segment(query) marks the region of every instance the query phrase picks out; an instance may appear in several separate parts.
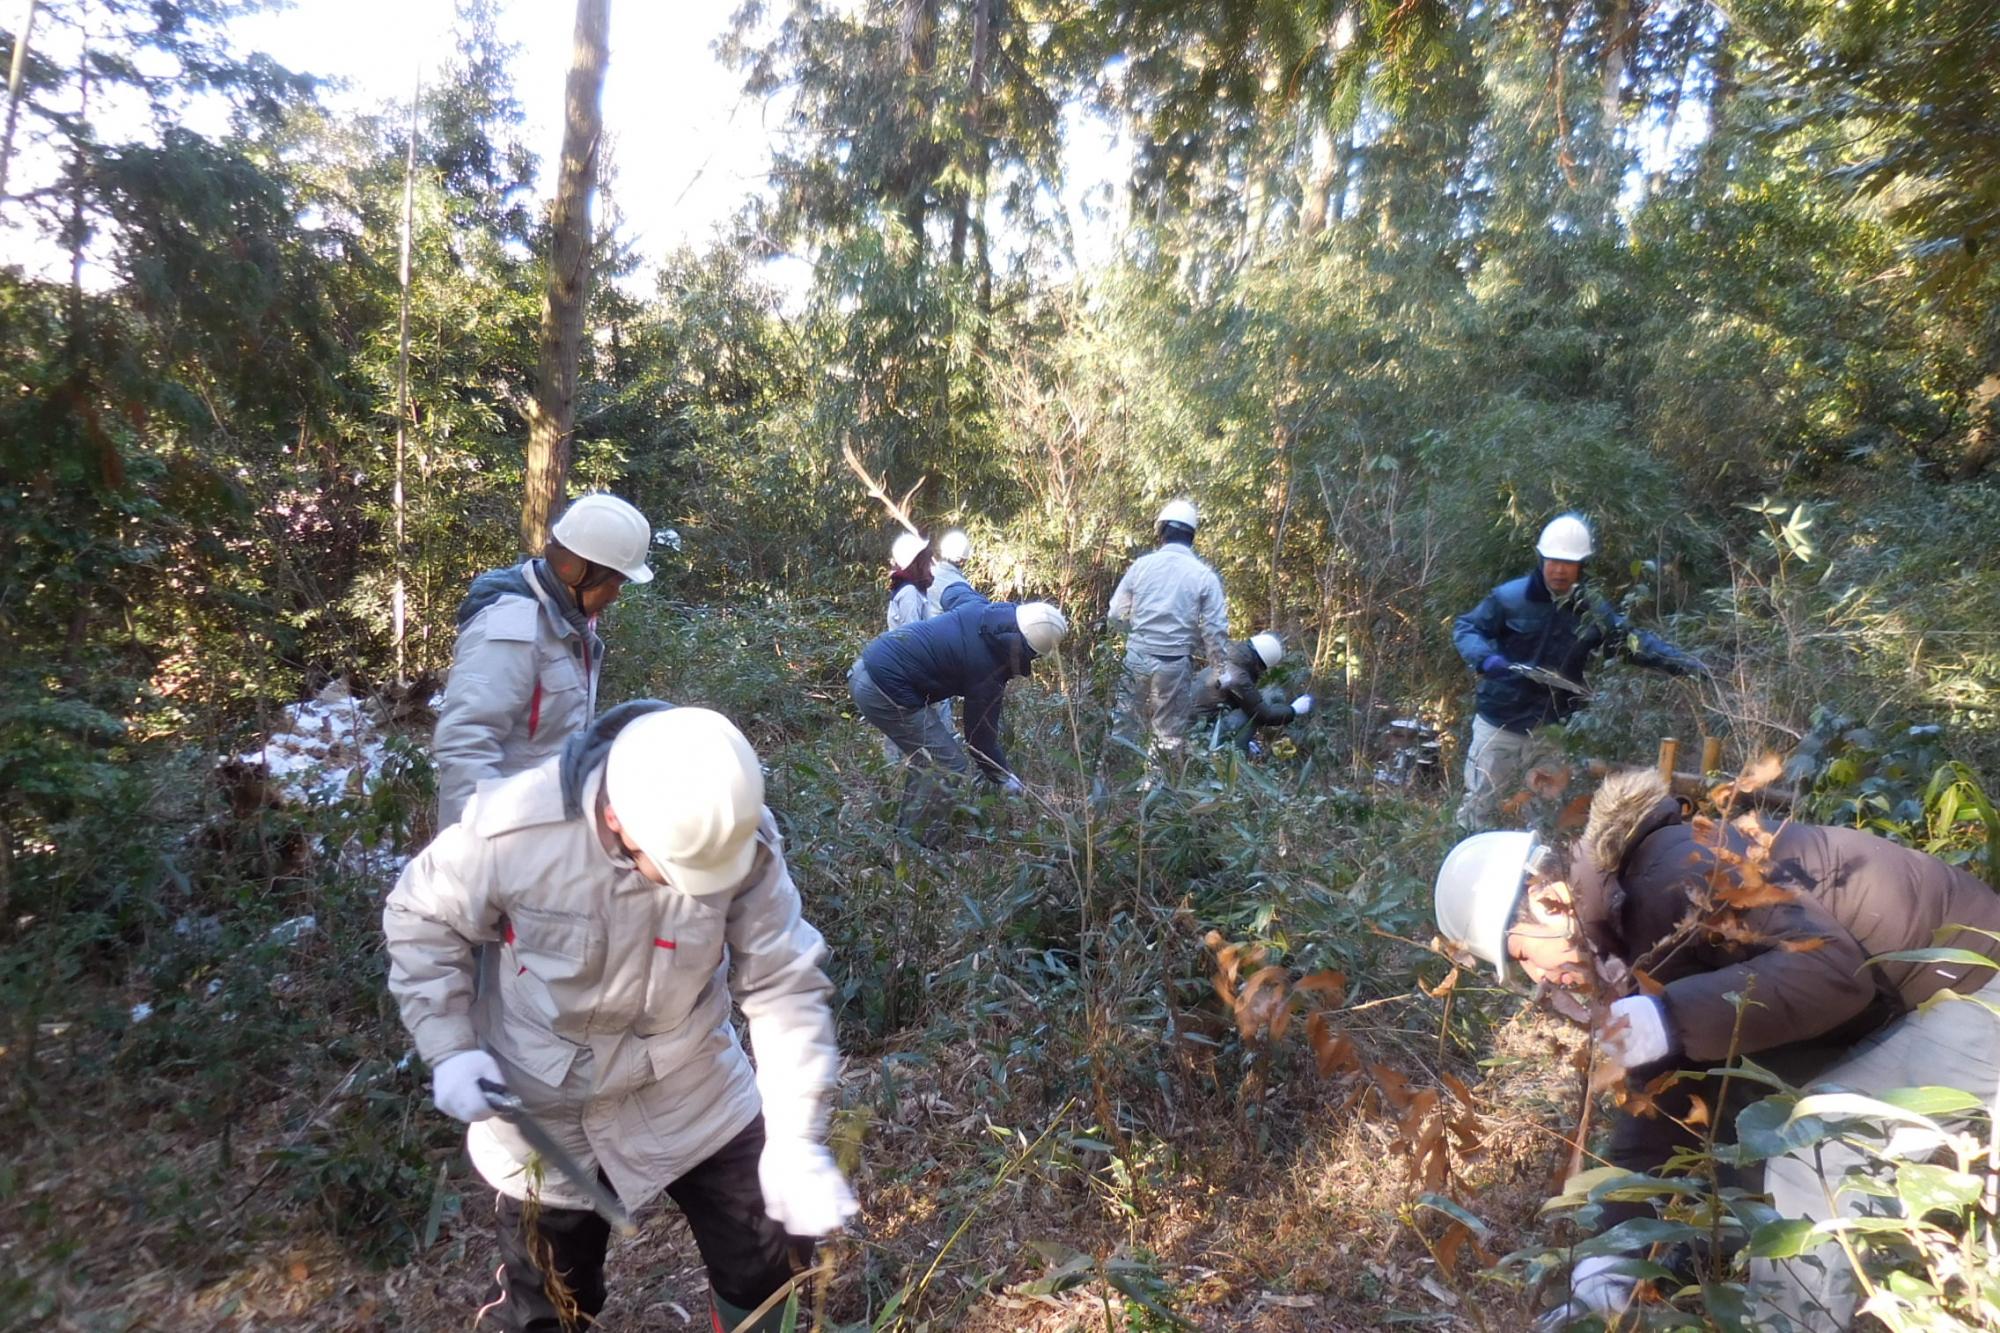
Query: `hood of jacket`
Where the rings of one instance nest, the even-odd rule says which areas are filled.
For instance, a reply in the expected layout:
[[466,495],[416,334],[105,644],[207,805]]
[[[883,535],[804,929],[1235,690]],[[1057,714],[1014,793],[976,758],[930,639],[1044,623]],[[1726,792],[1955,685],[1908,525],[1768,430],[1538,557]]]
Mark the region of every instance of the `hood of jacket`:
[[1009,675],[1025,676],[1030,674],[1030,665],[1038,655],[1018,629],[1017,606],[1012,603],[988,603],[980,613],[979,633]]
[[565,624],[579,635],[590,635],[588,619],[572,594],[548,569],[544,560],[534,559],[513,567],[485,572],[475,577],[454,618],[461,630],[477,615],[502,597],[519,596],[529,598],[556,614],[559,626]]
[[559,775],[565,818],[574,820],[582,816],[583,790],[587,777],[603,764],[616,737],[624,728],[641,716],[672,708],[672,704],[659,700],[644,699],[629,701],[607,710],[586,728],[569,738],[560,754]]
[[525,564],[484,572],[475,577],[466,596],[460,603],[455,616],[458,628],[462,629],[478,614],[505,596],[517,596],[539,601],[536,588],[528,581]]
[[1267,669],[1262,657],[1257,651],[1252,641],[1246,639],[1233,646],[1228,655],[1228,663],[1242,669],[1252,683],[1259,681]]
[[1569,868],[1569,884],[1586,937],[1602,952],[1620,953],[1617,927],[1624,905],[1623,872],[1634,851],[1657,831],[1683,822],[1682,808],[1659,773],[1652,769],[1634,769],[1608,775],[1592,798],[1585,828],[1576,843]]

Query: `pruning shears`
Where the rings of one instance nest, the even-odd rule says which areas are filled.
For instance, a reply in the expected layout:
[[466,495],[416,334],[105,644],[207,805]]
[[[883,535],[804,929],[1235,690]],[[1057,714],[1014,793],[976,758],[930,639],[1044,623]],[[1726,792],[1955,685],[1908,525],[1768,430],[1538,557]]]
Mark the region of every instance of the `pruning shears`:
[[593,1172],[588,1172],[526,1111],[520,1098],[500,1084],[482,1078],[478,1084],[489,1106],[500,1116],[509,1121],[527,1142],[555,1171],[589,1200],[592,1208],[622,1237],[629,1238],[637,1233],[637,1227],[624,1205]]

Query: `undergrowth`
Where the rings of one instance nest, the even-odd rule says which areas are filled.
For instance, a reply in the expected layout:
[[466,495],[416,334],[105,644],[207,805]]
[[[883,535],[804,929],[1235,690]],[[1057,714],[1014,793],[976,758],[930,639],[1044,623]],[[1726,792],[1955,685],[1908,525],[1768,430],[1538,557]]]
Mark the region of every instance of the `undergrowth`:
[[[768,792],[811,917],[827,935],[847,1074],[833,1134],[868,1206],[866,1234],[828,1247],[833,1280],[803,1301],[829,1329],[997,1329],[1061,1307],[1132,1327],[1374,1327],[1392,1316],[1519,1327],[1536,1287],[1486,1267],[1492,1255],[1559,1236],[1533,1214],[1561,1165],[1576,1109],[1558,1033],[1430,951],[1430,877],[1454,838],[1450,773],[1403,788],[1370,781],[1371,708],[1330,708],[1276,738],[1264,758],[1198,749],[1157,783],[1105,736],[1116,653],[1088,643],[1010,692],[1007,743],[1029,790],[1018,800],[966,787],[940,849],[912,847],[892,827],[898,776],[847,701],[843,675],[877,614],[872,601],[772,595],[698,607],[632,596],[615,610],[606,699],[648,694],[716,707],[743,721],[769,770]],[[388,780],[374,793],[301,809],[214,780],[210,754],[157,742],[120,770],[99,807],[49,823],[47,838],[14,864],[0,962],[5,1079],[0,1194],[0,1323],[111,1327],[157,1306],[167,1271],[175,1309],[196,1322],[272,1316],[279,1287],[320,1293],[284,1316],[299,1327],[440,1327],[479,1281],[487,1208],[387,999],[377,913],[397,857],[421,841],[431,790],[419,734],[398,743]],[[1991,873],[1995,822],[1978,778],[1981,713],[1923,713],[1919,688],[1881,704],[1839,689],[1822,640],[1779,613],[1839,615],[1839,592],[1767,558],[1760,597],[1726,620],[1691,607],[1665,628],[1725,671],[1700,688],[1614,667],[1564,744],[1575,755],[1645,763],[1659,735],[1721,734],[1735,753],[1783,736],[1811,817],[1866,826]],[[1822,705],[1799,717],[1733,681],[1765,669],[1816,693]],[[614,1257],[614,1289],[665,1301],[663,1280]],[[431,1273],[436,1296],[404,1303],[383,1295],[408,1268]],[[1286,690],[1344,691],[1289,662]],[[685,1244],[663,1223],[652,1245]]]

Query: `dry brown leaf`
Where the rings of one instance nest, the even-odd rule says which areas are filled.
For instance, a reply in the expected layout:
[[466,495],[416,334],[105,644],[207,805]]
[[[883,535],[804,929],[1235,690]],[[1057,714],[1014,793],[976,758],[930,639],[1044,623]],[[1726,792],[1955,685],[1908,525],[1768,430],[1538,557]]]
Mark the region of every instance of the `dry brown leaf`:
[[1747,882],[1737,885],[1726,885],[1718,887],[1717,896],[1729,907],[1744,911],[1786,903],[1794,898],[1792,891],[1762,881],[1760,875],[1755,883]]
[[1571,781],[1571,774],[1568,766],[1556,767],[1538,766],[1530,769],[1525,778],[1526,788],[1536,797],[1553,800],[1560,797],[1567,789]]
[[1237,1002],[1236,1014],[1240,1035],[1247,1041],[1268,1031],[1280,1036],[1290,1013],[1285,1003],[1289,974],[1286,968],[1274,965],[1260,969],[1248,979]]
[[1665,986],[1643,969],[1636,966],[1630,969],[1630,974],[1638,986],[1640,994],[1647,996],[1657,996],[1664,993]]
[[1433,1248],[1436,1260],[1441,1269],[1448,1273],[1455,1270],[1459,1254],[1471,1237],[1471,1232],[1463,1223],[1454,1220],[1447,1227]]
[[1777,947],[1782,951],[1796,953],[1814,952],[1826,946],[1830,941],[1830,937],[1817,936],[1801,939],[1785,939],[1777,941]]
[[1704,1127],[1710,1123],[1709,1109],[1703,1098],[1697,1095],[1690,1097],[1690,1106],[1684,1122],[1691,1127]]
[[1326,1007],[1338,1007],[1344,999],[1347,979],[1343,973],[1333,970],[1324,970],[1303,976],[1292,986],[1295,994],[1319,996]]
[[1774,782],[1783,774],[1783,760],[1774,752],[1766,751],[1739,773],[1735,783],[1737,791],[1746,793],[1760,790]]
[[1455,962],[1453,968],[1434,988],[1425,986],[1419,977],[1417,984],[1420,990],[1433,999],[1443,999],[1453,991],[1463,971]]
[[1571,832],[1581,829],[1587,825],[1591,799],[1590,795],[1586,794],[1575,798],[1565,805],[1558,815],[1555,826],[1558,833]]
[[1308,1021],[1308,1040],[1314,1054],[1318,1071],[1322,1077],[1329,1077],[1335,1072],[1353,1068],[1357,1064],[1356,1049],[1353,1042],[1346,1034],[1336,1031],[1323,1014],[1314,1013]]
[[1382,1065],[1372,1063],[1364,1065],[1364,1070],[1389,1104],[1400,1110],[1410,1105],[1412,1096],[1407,1079],[1392,1069]]

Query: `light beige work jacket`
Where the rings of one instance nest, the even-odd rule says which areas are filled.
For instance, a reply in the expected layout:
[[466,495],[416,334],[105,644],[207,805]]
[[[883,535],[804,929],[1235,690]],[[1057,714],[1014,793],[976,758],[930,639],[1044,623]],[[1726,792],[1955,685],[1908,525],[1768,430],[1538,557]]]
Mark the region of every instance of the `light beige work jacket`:
[[460,630],[433,738],[432,753],[437,772],[440,829],[458,821],[479,782],[523,772],[557,753],[567,739],[587,726],[595,715],[603,646],[594,634],[579,634],[537,580],[531,560],[516,568],[534,596],[502,595],[474,615]]
[[[607,851],[594,813],[565,820],[558,759],[479,791],[462,818],[406,866],[384,909],[392,994],[423,1058],[433,1066],[454,1053],[482,1047],[496,1056],[510,1089],[583,1165],[602,1167],[622,1201],[635,1209],[742,1131],[763,1107],[768,1137],[822,1137],[823,1102],[836,1083],[838,1062],[819,932],[804,919],[775,824],[766,810],[752,869],[734,891],[698,898],[648,881],[622,852]],[[494,1118],[471,1125],[467,1145],[484,1179],[503,1193],[563,1207],[587,1207],[587,1200],[532,1164],[533,1153],[505,1120]],[[730,1020],[731,971],[759,1064],[754,1074]],[[602,766],[582,782],[581,810],[595,812]]]
[[1126,631],[1128,658],[1137,653],[1157,658],[1192,658],[1198,649],[1211,664],[1224,661],[1227,649],[1227,611],[1221,582],[1215,571],[1186,545],[1169,542],[1136,560],[1115,588],[1106,619],[1113,628]]

